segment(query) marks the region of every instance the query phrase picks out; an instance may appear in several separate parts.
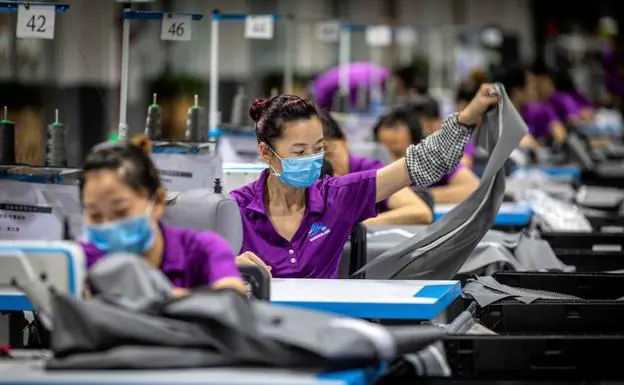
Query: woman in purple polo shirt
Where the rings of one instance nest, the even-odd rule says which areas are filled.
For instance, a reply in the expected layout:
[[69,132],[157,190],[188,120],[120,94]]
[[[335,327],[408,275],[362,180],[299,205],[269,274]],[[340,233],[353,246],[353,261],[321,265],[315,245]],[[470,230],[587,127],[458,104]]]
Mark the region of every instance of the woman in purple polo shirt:
[[559,90],[555,87],[555,75],[544,63],[536,62],[531,69],[531,75],[536,87],[537,95],[541,101],[547,104],[554,110],[558,117],[562,122],[574,124],[586,124],[593,123],[595,112],[593,107],[583,105],[572,95],[566,92]]
[[226,241],[215,233],[170,227],[159,222],[165,208],[165,193],[157,170],[144,148],[146,141],[140,143],[105,143],[95,147],[87,157],[80,186],[84,215],[86,243],[82,243],[89,267],[107,254],[119,252],[131,253],[143,256],[154,266],[160,268],[178,290],[176,294],[183,294],[188,289],[204,286],[234,289],[242,293],[246,291],[236,264],[234,254]]
[[314,103],[299,97],[287,95],[277,96],[267,100],[255,100],[249,114],[256,123],[256,131],[261,157],[269,166],[256,181],[230,193],[240,207],[244,230],[242,252],[237,261],[241,263],[255,263],[268,266],[274,277],[321,278],[337,278],[344,247],[354,225],[377,215],[377,204],[411,184],[425,186],[434,183],[461,160],[465,144],[471,135],[471,128],[489,106],[498,102],[492,85],[484,85],[468,107],[458,114],[453,114],[443,123],[443,128],[417,145],[407,147],[404,157],[380,169],[348,174],[343,176],[319,178],[323,162],[325,140],[319,109]]
[[[375,138],[387,147],[395,159],[399,159],[409,145],[420,143],[423,137],[422,131],[418,117],[414,112],[405,109],[399,108],[394,110],[389,114],[381,118],[374,130]],[[437,180],[432,183],[430,190],[434,198],[435,203],[456,203],[461,201],[473,192],[478,185],[479,181],[472,171],[461,163],[455,167],[451,167],[449,171],[444,174]],[[433,135],[440,130],[436,130]]]
[[[331,164],[334,176],[342,176],[351,173],[383,168],[384,164],[378,160],[349,154],[347,140],[339,125],[328,112],[322,112],[321,119],[324,125],[325,149],[325,160]],[[365,221],[366,224],[384,224],[388,225],[409,224],[430,224],[433,219],[433,212],[427,203],[411,188],[407,187],[392,195],[387,199],[378,204],[379,215]]]

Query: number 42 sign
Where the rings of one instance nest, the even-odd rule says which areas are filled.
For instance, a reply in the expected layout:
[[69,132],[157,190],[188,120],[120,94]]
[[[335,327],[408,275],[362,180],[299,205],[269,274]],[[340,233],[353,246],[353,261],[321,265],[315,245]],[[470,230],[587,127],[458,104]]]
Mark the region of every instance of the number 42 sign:
[[191,32],[192,16],[188,15],[164,15],[161,26],[161,40],[182,41],[191,41]]
[[52,39],[54,38],[54,34],[56,9],[54,5],[49,6],[45,5],[19,5],[16,35],[19,38],[27,38]]

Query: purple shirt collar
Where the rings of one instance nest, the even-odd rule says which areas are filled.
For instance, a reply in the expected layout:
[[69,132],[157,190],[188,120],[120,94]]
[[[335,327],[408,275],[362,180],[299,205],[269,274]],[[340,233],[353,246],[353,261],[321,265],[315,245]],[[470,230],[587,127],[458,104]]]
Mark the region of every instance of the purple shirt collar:
[[[266,195],[266,186],[270,171],[270,169],[265,169],[257,180],[251,185],[254,192],[254,196],[258,198],[250,201],[248,205],[244,207],[246,209],[262,215],[267,218],[268,216],[265,205],[264,198]],[[325,211],[325,203],[320,191],[318,189],[318,185],[316,183],[306,190],[306,212],[311,212],[320,214]]]

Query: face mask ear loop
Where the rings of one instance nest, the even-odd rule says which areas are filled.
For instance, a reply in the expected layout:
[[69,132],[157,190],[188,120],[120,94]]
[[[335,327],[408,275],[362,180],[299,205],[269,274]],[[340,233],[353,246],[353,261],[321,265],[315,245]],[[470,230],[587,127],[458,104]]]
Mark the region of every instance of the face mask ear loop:
[[[280,158],[280,162],[284,161],[283,160],[270,145],[265,142],[264,143],[279,160]],[[271,169],[274,176],[279,177],[282,175],[282,174],[276,171],[270,163],[268,165],[270,169]]]

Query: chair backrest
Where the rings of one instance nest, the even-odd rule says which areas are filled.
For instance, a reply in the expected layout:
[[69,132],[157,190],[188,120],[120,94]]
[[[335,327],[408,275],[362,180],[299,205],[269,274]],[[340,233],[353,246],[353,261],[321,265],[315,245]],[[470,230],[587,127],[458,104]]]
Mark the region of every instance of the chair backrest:
[[162,221],[166,224],[173,226],[193,229],[203,231],[212,231],[220,235],[228,241],[234,253],[238,253],[241,249],[243,232],[240,211],[236,202],[228,196],[221,192],[216,192],[211,189],[197,189],[178,193],[169,193],[167,200],[168,205],[163,216]]
[[385,164],[391,163],[392,159],[389,152],[384,146],[379,143],[375,142],[350,142],[349,147],[349,151],[351,154],[368,158],[378,160]]

